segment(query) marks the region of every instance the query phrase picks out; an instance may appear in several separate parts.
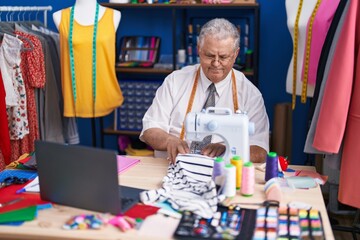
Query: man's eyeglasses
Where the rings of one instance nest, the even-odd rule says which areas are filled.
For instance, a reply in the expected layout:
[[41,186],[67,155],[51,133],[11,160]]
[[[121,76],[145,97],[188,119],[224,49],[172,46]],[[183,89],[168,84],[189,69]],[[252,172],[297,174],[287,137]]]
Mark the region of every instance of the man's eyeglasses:
[[217,61],[222,65],[226,65],[231,62],[235,53],[231,55],[225,55],[217,56],[204,54],[200,54],[200,56],[204,62],[209,63],[209,64],[215,62],[213,61]]

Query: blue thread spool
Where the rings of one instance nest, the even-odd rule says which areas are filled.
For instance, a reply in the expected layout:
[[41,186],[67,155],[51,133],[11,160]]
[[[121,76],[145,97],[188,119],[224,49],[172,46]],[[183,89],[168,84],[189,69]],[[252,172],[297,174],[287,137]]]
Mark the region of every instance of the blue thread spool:
[[269,152],[267,156],[266,163],[265,181],[267,181],[271,179],[272,178],[277,177],[278,173],[278,157],[276,152]]

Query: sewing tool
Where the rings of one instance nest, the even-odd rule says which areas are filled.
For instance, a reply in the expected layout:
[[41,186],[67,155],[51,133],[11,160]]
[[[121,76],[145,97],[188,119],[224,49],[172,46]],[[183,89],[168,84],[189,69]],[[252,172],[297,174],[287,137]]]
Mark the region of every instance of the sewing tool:
[[212,178],[215,182],[217,185],[218,183],[217,178],[222,176],[224,173],[225,162],[223,158],[221,157],[216,157],[214,162]]
[[244,196],[251,196],[254,194],[255,182],[255,171],[254,166],[252,162],[248,162],[244,164],[242,171],[242,177],[241,194]]
[[234,165],[236,168],[236,189],[240,189],[241,188],[242,178],[243,165],[242,160],[240,157],[241,156],[233,156],[230,161],[232,165]]
[[11,185],[20,185],[25,183],[30,179],[25,178],[21,178],[14,176],[9,176],[11,177],[6,177],[0,184],[0,189],[6,187],[10,186]]
[[225,152],[223,157],[226,163],[230,163],[230,159],[235,155],[241,156],[244,163],[249,162],[250,154],[249,135],[253,134],[255,128],[254,123],[250,122],[246,113],[237,111],[234,115],[229,108],[224,108],[208,107],[205,112],[191,112],[187,114],[185,121],[186,139],[194,141],[200,141],[205,137],[209,135],[217,135],[223,138],[226,146]]
[[224,169],[225,170],[224,173],[225,179],[223,185],[222,194],[226,196],[227,197],[232,197],[236,195],[236,169],[234,165],[230,164],[226,164],[226,165]]
[[269,152],[266,159],[266,166],[265,177],[265,181],[271,180],[270,179],[278,176],[278,158],[277,153],[273,152]]
[[23,200],[25,198],[19,197],[21,198],[16,198],[12,200],[6,202],[0,203],[0,208],[13,204],[17,203],[18,202]]

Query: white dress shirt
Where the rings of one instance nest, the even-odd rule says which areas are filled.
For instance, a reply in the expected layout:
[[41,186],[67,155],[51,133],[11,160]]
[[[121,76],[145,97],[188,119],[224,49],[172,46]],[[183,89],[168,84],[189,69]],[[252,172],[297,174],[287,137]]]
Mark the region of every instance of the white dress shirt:
[[[166,77],[163,83],[158,89],[151,105],[143,117],[143,127],[139,140],[143,140],[142,138],[144,131],[150,128],[159,128],[179,138],[186,115],[186,112],[195,78],[196,72],[200,65],[196,65],[188,66],[173,72]],[[250,145],[256,145],[263,148],[268,152],[269,150],[269,122],[262,96],[260,92],[240,71],[234,70],[236,82],[239,110],[246,111],[250,122],[255,122],[255,130],[254,134],[250,136],[249,141]],[[231,70],[225,79],[215,84],[216,90],[215,107],[229,108],[233,111],[234,107],[232,93]],[[204,74],[201,69],[198,84],[191,112],[200,112],[206,100],[208,86],[212,83]],[[155,151],[155,157],[166,157],[168,153],[161,151]],[[223,140],[220,137],[216,136],[212,138],[212,142],[219,142]]]

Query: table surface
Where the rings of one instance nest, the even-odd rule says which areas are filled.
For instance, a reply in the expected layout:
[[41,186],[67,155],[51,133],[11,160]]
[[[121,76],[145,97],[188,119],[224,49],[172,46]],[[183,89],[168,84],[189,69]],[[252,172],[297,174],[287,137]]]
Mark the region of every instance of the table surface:
[[[70,218],[75,215],[90,213],[95,213],[91,211],[54,204],[54,208],[39,211],[37,219],[25,223],[19,227],[9,226],[0,226],[0,239],[140,239],[151,239],[151,237],[139,236],[137,231],[133,229],[123,233],[118,229],[110,225],[100,230],[63,230],[62,225]],[[165,159],[146,157],[133,157],[141,160],[141,162],[120,175],[119,180],[122,185],[146,189],[156,189],[161,187],[161,180],[166,175],[168,163]],[[315,209],[320,210],[322,217],[325,233],[326,240],[334,239],[320,187],[309,189],[297,189],[293,192],[283,194],[281,204],[286,204],[292,201],[299,201],[309,204]],[[264,173],[256,169],[256,177],[255,194],[251,197],[242,197],[239,193],[231,200],[232,202],[253,203],[263,202],[265,200],[264,187]],[[291,166],[292,169],[315,170],[315,167],[305,166]]]

